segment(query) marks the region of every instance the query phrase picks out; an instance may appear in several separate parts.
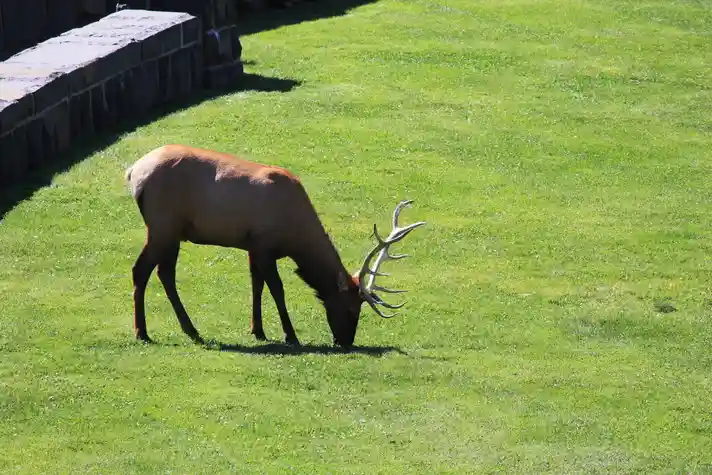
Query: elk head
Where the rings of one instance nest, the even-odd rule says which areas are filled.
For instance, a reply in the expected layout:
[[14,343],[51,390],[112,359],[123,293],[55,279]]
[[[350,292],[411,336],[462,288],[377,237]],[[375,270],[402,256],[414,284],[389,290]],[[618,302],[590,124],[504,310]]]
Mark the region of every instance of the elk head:
[[[336,344],[347,347],[353,344],[363,302],[367,302],[377,314],[383,318],[392,318],[395,314],[386,315],[380,310],[379,306],[391,309],[397,309],[403,307],[404,303],[393,305],[384,301],[376,292],[394,293],[404,293],[406,290],[393,290],[376,285],[375,280],[377,276],[389,276],[379,271],[380,266],[387,260],[396,260],[408,257],[408,254],[394,255],[389,253],[390,246],[402,240],[414,229],[427,224],[421,221],[401,228],[398,222],[402,210],[411,204],[413,200],[400,201],[393,212],[392,225],[392,231],[384,240],[378,233],[376,224],[374,224],[373,234],[377,242],[366,256],[360,270],[350,278],[344,275],[339,275],[339,291],[336,298],[324,300],[328,320]],[[376,258],[372,266],[371,261]],[[344,309],[346,314],[344,319]]]

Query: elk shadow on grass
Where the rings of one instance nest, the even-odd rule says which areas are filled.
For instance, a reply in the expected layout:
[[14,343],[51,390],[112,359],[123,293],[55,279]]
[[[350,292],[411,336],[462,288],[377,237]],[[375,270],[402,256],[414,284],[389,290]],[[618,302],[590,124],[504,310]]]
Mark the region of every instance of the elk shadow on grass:
[[207,349],[226,352],[247,354],[270,355],[292,356],[308,354],[330,355],[347,354],[361,354],[376,357],[380,357],[392,352],[403,355],[409,354],[396,346],[361,346],[355,345],[348,349],[330,345],[311,345],[307,344],[298,346],[289,345],[285,343],[275,342],[266,343],[253,346],[236,344],[228,344],[217,341],[212,341],[205,345]]
[[51,163],[46,163],[26,175],[17,183],[0,190],[0,220],[19,203],[30,198],[38,190],[51,184],[53,177],[66,171],[74,165],[95,153],[108,147],[120,140],[122,136],[163,117],[200,104],[227,94],[245,91],[268,92],[288,92],[302,84],[299,80],[263,76],[258,74],[244,73],[235,84],[227,88],[199,90],[184,98],[156,107],[146,115],[135,119],[128,118],[88,139],[71,146],[69,150],[53,158]]

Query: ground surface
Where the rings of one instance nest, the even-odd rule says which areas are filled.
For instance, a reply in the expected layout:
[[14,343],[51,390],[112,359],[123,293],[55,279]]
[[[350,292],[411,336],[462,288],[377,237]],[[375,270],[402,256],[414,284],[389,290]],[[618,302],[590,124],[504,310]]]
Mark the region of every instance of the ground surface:
[[[709,473],[712,469],[712,315],[711,273],[712,63],[710,2],[674,1],[558,1],[386,0],[361,6],[344,15],[267,30],[242,38],[248,70],[261,90],[290,78],[302,83],[288,92],[241,91],[175,113],[130,133],[76,165],[9,211],[0,225],[0,473],[271,473],[333,474],[476,473]],[[417,200],[402,221],[428,220],[400,249],[413,257],[387,266],[389,285],[410,290],[405,311],[391,321],[378,318],[366,306],[356,341],[366,348],[348,355],[328,350],[331,337],[321,308],[286,260],[280,264],[294,324],[306,351],[291,353],[277,343],[283,338],[272,300],[265,293],[265,328],[273,344],[259,345],[248,333],[250,297],[246,255],[240,251],[185,245],[178,266],[179,291],[202,336],[233,345],[233,352],[197,348],[182,334],[155,275],[147,293],[148,329],[159,344],[150,347],[132,341],[130,269],[145,237],[142,221],[122,182],[124,168],[153,146],[178,141],[242,154],[288,167],[301,176],[348,268],[355,269],[371,243],[370,227],[375,220],[385,232],[392,207],[403,197]]]

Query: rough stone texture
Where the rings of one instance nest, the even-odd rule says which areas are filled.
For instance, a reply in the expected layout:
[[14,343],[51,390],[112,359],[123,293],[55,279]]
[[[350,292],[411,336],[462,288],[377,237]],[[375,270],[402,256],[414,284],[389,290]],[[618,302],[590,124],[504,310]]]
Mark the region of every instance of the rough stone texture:
[[[0,60],[25,48],[75,27],[94,21],[115,11],[118,4],[123,8],[155,11],[186,12],[201,19],[205,31],[235,25],[239,15],[254,10],[269,8],[284,8],[302,2],[294,0],[0,0]],[[314,2],[320,0],[308,0]]]
[[13,56],[0,64],[0,186],[21,179],[24,174],[50,161],[74,142],[110,127],[122,120],[144,114],[157,105],[183,97],[202,87],[203,75],[201,30],[200,19],[185,13],[122,10],[85,27],[72,30]]
[[186,12],[202,19],[205,30],[228,25],[236,24],[239,0],[124,0],[119,2],[130,9],[140,9],[177,12]]
[[211,30],[205,33],[204,42],[204,59],[206,67],[229,63],[231,63],[241,58],[242,47],[239,38],[239,34],[235,25],[231,25],[224,27]]
[[[227,78],[233,78],[233,82],[238,81],[243,67],[234,63],[241,58],[242,48],[236,26],[238,9],[245,8],[245,4],[239,0],[126,0],[122,2],[128,9],[139,8],[144,8],[152,10],[178,11],[186,12],[201,18],[203,29],[192,32],[195,36],[203,35],[203,60],[208,87],[215,83],[221,83]],[[184,31],[184,41],[188,32]],[[221,69],[215,66],[226,66]],[[215,81],[210,80],[215,77]]]
[[239,81],[240,77],[244,71],[242,62],[239,59],[232,62],[206,68],[204,75],[204,82],[207,88],[219,90],[228,88],[232,85]]

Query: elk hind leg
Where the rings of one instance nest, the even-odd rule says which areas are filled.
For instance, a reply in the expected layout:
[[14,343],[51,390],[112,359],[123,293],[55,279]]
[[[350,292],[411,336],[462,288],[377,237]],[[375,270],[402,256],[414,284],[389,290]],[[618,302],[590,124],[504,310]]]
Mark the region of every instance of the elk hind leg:
[[189,317],[182,303],[178,294],[175,280],[176,276],[176,269],[177,261],[180,249],[180,241],[165,248],[158,263],[158,269],[157,274],[164,288],[166,295],[170,302],[176,315],[183,332],[191,338],[196,343],[201,344],[205,343]]
[[135,338],[148,343],[153,343],[148,335],[146,326],[145,305],[145,292],[148,281],[157,264],[157,262],[147,241],[134,264],[132,269],[133,289],[134,317],[134,326]]

